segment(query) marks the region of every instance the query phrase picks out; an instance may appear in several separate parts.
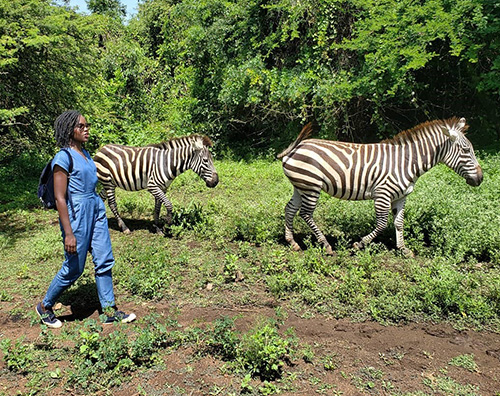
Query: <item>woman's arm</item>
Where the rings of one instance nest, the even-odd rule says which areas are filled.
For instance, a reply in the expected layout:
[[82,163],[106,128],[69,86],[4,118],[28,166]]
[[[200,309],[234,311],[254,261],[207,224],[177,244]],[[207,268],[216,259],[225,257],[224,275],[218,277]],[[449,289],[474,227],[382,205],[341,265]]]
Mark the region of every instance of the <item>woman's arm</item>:
[[58,211],[61,224],[64,230],[65,236],[64,242],[65,248],[68,254],[76,254],[76,239],[73,233],[70,222],[68,209],[66,201],[66,196],[68,180],[68,173],[63,168],[58,165],[55,165],[54,170],[54,193],[56,202],[56,206]]

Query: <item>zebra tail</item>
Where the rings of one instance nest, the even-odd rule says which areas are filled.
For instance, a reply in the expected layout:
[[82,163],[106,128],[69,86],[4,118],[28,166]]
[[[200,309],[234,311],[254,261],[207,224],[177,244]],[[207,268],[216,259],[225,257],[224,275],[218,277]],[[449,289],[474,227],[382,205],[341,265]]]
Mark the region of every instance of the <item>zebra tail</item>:
[[297,138],[293,143],[288,146],[284,151],[277,155],[277,159],[281,159],[282,158],[288,154],[302,141],[310,136],[312,132],[312,122],[310,122],[304,126]]

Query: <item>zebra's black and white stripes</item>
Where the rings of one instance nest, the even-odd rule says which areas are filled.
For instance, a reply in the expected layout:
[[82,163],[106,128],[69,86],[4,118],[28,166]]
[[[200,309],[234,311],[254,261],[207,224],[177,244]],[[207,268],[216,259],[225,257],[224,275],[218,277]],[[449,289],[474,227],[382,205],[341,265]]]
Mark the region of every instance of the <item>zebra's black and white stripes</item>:
[[421,124],[410,130],[400,133],[392,139],[374,144],[360,144],[314,139],[307,139],[311,132],[311,124],[305,126],[294,143],[277,157],[282,158],[284,172],[294,187],[294,194],[285,209],[285,238],[296,251],[300,249],[293,236],[293,219],[300,208],[300,215],[312,229],[319,242],[323,244],[328,254],[334,253],[324,235],[313,220],[313,215],[321,190],[335,197],[348,200],[359,200],[374,199],[376,215],[376,228],[354,245],[359,248],[369,243],[387,226],[389,211],[393,210],[397,247],[410,256],[410,251],[405,248],[403,234],[404,205],[407,195],[411,193],[417,178],[438,163],[444,163],[465,179],[469,185],[478,186],[482,181],[483,176],[472,146],[464,134],[468,127],[464,119],[455,117],[447,120],[437,120]]
[[122,230],[127,233],[130,231],[119,215],[116,204],[115,193],[116,186],[131,192],[146,189],[155,197],[154,225],[158,230],[160,210],[162,203],[167,209],[167,221],[171,220],[172,204],[165,195],[166,190],[175,177],[187,170],[191,169],[203,179],[208,187],[215,187],[218,183],[218,177],[209,148],[213,144],[207,136],[192,135],[187,137],[177,138],[163,143],[142,147],[134,147],[110,144],[102,147],[93,158],[97,168],[97,175],[103,187],[100,195],[104,200],[108,197],[108,203]]

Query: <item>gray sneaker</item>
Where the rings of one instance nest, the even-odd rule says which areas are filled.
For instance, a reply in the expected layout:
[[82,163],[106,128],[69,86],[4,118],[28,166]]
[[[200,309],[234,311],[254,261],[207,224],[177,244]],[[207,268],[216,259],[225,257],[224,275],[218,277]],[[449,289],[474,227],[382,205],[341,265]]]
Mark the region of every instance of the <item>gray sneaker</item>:
[[54,312],[50,309],[44,309],[42,305],[42,303],[38,303],[35,309],[41,320],[41,322],[50,328],[59,328],[62,326],[62,322],[56,318]]

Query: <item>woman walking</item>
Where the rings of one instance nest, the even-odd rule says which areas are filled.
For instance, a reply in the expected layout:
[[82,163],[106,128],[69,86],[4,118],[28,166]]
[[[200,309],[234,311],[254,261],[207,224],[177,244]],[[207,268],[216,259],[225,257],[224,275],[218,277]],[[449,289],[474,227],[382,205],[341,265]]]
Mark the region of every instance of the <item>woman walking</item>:
[[114,261],[104,203],[95,192],[97,181],[96,167],[88,152],[83,147],[88,140],[90,126],[78,111],[72,110],[63,113],[55,121],[55,135],[57,143],[63,150],[59,151],[52,161],[54,180],[54,191],[65,252],[65,259],[61,268],[52,281],[43,300],[35,308],[43,323],[51,328],[58,328],[63,325],[53,312],[53,307],[60,295],[82,275],[88,251],[92,254],[95,272],[95,278],[99,300],[103,311],[107,316],[105,324],[120,322],[126,323],[133,321],[136,317],[134,313],[127,314],[117,309],[113,290],[112,271]]

